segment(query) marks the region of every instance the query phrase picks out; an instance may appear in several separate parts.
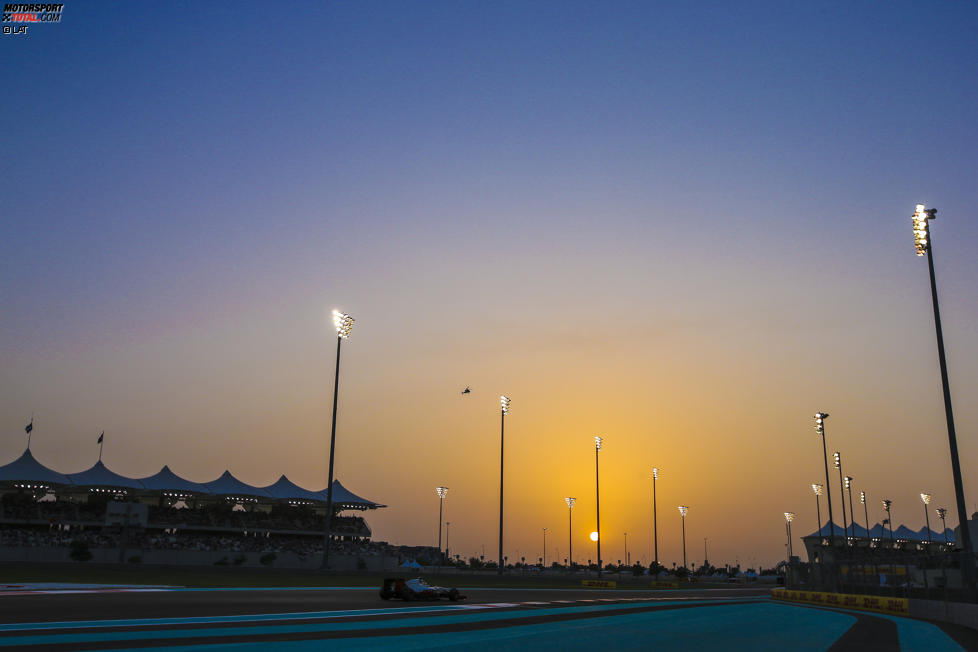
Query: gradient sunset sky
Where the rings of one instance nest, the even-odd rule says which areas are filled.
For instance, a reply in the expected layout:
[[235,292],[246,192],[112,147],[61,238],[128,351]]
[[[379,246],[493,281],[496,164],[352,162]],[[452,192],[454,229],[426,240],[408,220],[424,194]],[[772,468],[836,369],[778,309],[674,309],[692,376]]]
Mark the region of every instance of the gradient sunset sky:
[[932,228],[968,510],[978,502],[978,174],[978,9],[964,0],[938,3],[630,2],[66,2],[62,22],[0,37],[4,157],[0,158],[0,465],[23,453],[25,423],[35,414],[33,452],[41,462],[66,473],[94,464],[98,432],[105,431],[104,462],[116,472],[140,478],[165,464],[192,481],[211,481],[227,469],[251,484],[269,485],[282,474],[312,490],[325,486],[335,343],[328,312],[340,307],[358,320],[343,350],[335,476],[354,492],[390,506],[367,516],[378,541],[436,544],[439,484],[451,487],[445,506],[453,553],[496,557],[500,393],[512,397],[506,444],[506,555],[537,559],[548,527],[548,558],[567,557],[567,496],[574,496],[574,558],[594,558],[594,435],[601,434],[603,559],[623,559],[625,531],[634,560],[651,558],[651,468],[658,465],[659,560],[682,562],[678,504],[687,504],[688,558],[701,562],[704,536],[713,562],[774,563],[784,556],[784,511],[797,511],[796,536],[816,529],[811,482],[823,482],[821,445],[811,425],[816,410],[828,411],[827,441],[870,500],[870,521],[881,520],[880,498],[892,498],[894,521],[922,527],[922,490],[955,515],[926,261],[914,255],[910,215],[918,201],[940,209]]

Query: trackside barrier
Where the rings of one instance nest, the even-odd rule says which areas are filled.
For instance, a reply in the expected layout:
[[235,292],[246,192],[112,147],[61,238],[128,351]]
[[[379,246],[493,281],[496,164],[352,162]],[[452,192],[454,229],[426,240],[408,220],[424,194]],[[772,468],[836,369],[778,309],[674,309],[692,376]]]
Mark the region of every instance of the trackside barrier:
[[589,588],[616,588],[616,581],[598,580],[590,580],[586,579],[582,581],[582,586]]
[[651,584],[651,588],[679,588],[679,582],[657,581],[652,581]]
[[902,598],[862,595],[780,589],[772,589],[772,597],[776,600],[808,604],[819,606],[861,610],[900,616],[910,616],[909,599]]

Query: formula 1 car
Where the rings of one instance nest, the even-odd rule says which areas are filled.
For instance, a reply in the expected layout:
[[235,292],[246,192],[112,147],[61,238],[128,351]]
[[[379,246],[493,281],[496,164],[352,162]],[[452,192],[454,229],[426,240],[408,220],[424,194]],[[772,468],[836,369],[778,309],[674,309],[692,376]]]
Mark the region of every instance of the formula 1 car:
[[444,598],[454,601],[466,599],[466,596],[460,594],[457,588],[450,588],[430,585],[422,578],[418,578],[405,580],[400,578],[390,578],[385,579],[380,591],[380,597],[385,600],[393,598],[399,598],[405,601],[434,601]]

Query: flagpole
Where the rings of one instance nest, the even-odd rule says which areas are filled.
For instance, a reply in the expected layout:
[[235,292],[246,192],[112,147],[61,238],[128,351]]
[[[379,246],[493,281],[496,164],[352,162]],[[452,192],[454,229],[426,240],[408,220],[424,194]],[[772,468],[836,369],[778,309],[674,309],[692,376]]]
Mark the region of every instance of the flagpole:
[[32,413],[29,425],[26,429],[28,435],[27,450],[30,451],[30,446],[33,427],[33,421],[34,415]]
[[104,436],[104,432],[103,430],[98,439],[99,450],[99,454],[98,461],[101,462],[102,456],[102,452]]

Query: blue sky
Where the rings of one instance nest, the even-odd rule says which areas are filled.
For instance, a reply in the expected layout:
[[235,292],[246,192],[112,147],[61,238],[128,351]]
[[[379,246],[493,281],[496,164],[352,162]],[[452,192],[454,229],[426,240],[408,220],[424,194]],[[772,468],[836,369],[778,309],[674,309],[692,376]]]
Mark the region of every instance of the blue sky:
[[[436,394],[473,383],[491,395],[525,383],[539,454],[564,440],[544,424],[562,423],[584,442],[614,414],[633,451],[726,459],[738,454],[722,415],[743,406],[735,431],[772,465],[802,443],[779,435],[835,400],[853,420],[851,444],[881,485],[892,468],[920,466],[918,484],[949,485],[925,265],[913,256],[909,216],[918,200],[940,208],[934,236],[965,460],[974,467],[977,289],[975,201],[978,14],[971,3],[724,3],[577,2],[69,3],[60,24],[31,26],[28,35],[0,37],[4,158],[0,159],[0,301],[0,417],[11,434],[33,410],[49,427],[49,458],[72,470],[87,464],[89,431],[113,433],[121,473],[155,455],[203,481],[229,467],[256,482],[286,472],[310,486],[324,484],[321,460],[297,459],[304,446],[320,446],[332,379],[324,313],[337,304],[359,317],[344,394],[347,441],[339,477],[365,496],[403,490],[407,503],[380,518],[380,533],[410,542],[421,536],[410,517],[440,479],[407,488],[372,477],[377,451],[414,441],[398,453],[417,465],[459,426],[455,407],[412,400],[408,387]],[[270,459],[254,455],[277,424],[286,424],[290,443]],[[899,451],[923,432],[935,433],[931,459]],[[489,472],[467,509],[476,514],[493,495]],[[906,414],[901,402],[923,388],[925,411]],[[641,441],[640,430],[668,438],[669,445]],[[578,412],[582,395],[592,396],[592,414]],[[731,511],[715,492],[701,499]],[[638,478],[621,495],[642,495]]]

